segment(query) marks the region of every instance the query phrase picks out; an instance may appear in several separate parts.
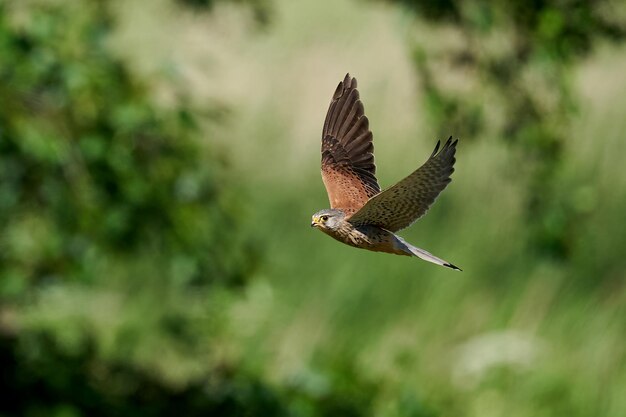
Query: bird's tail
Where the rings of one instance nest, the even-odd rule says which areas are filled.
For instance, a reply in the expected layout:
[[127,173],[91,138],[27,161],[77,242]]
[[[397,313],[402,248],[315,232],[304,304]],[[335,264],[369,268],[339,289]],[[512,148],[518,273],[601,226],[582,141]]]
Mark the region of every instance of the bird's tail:
[[461,269],[454,265],[448,262],[433,255],[427,251],[416,247],[410,244],[400,237],[396,235],[395,237],[397,238],[400,244],[400,249],[409,255],[418,257],[426,261],[439,265],[450,268],[455,270],[462,271]]

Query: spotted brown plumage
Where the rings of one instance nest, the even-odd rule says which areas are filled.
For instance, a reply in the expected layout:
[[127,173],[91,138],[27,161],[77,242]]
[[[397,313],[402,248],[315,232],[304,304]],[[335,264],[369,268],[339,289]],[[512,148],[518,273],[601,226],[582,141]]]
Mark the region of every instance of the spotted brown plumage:
[[333,238],[348,245],[369,250],[416,257],[457,270],[461,269],[411,244],[393,233],[408,226],[425,214],[437,197],[450,182],[454,168],[457,140],[453,141],[451,136],[441,149],[439,141],[429,159],[417,170],[393,186],[381,192],[375,174],[372,135],[357,88],[357,81],[348,74],[335,90],[328,110],[322,133],[322,176],[332,209],[322,210],[313,215],[311,226],[316,227]]
[[411,174],[393,186],[374,196],[357,212],[346,220],[355,225],[369,224],[378,226],[390,231],[395,232],[407,227],[425,214],[437,197],[451,181],[450,175],[454,172],[455,155],[458,139],[453,142],[451,136],[439,152],[440,142],[438,142],[430,158],[419,168]]

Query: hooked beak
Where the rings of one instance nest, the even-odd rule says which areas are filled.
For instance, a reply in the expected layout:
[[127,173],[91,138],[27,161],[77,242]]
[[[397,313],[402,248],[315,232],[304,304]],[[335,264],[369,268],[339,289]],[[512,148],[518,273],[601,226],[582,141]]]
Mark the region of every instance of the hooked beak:
[[317,225],[317,223],[313,221],[311,223],[311,227],[316,227]]
[[318,218],[316,217],[314,217],[311,222],[311,227],[317,227],[318,225]]

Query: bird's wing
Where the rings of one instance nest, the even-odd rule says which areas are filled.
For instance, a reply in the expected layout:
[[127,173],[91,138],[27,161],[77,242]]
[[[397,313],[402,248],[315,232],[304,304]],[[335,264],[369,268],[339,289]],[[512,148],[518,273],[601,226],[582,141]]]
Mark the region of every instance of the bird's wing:
[[375,176],[375,169],[372,138],[368,120],[364,113],[364,108],[359,96],[356,79],[347,74],[343,81],[339,83],[329,107],[322,132],[321,161],[322,178],[326,188],[331,207],[341,209],[349,215],[357,211],[373,196],[380,192],[380,187]]
[[438,142],[430,158],[419,168],[407,177],[388,189],[374,196],[358,211],[346,220],[355,225],[374,225],[395,232],[408,226],[425,214],[427,210],[451,180],[450,176],[454,169],[456,147],[458,140],[452,141],[451,136],[440,151],[440,142]]

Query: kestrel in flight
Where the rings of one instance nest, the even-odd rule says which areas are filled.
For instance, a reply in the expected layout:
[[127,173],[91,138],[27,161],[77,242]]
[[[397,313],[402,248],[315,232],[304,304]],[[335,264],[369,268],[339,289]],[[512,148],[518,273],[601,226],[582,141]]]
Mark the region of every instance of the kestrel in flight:
[[431,205],[451,180],[450,176],[454,170],[457,140],[448,139],[441,149],[439,140],[429,159],[419,168],[407,177],[382,192],[375,176],[372,135],[357,88],[357,81],[347,74],[334,93],[323,127],[321,169],[331,208],[322,210],[313,215],[311,225],[339,241],[354,247],[408,256],[415,256],[427,261],[457,270],[461,270],[452,264],[408,243],[394,232],[407,227],[424,215]]

